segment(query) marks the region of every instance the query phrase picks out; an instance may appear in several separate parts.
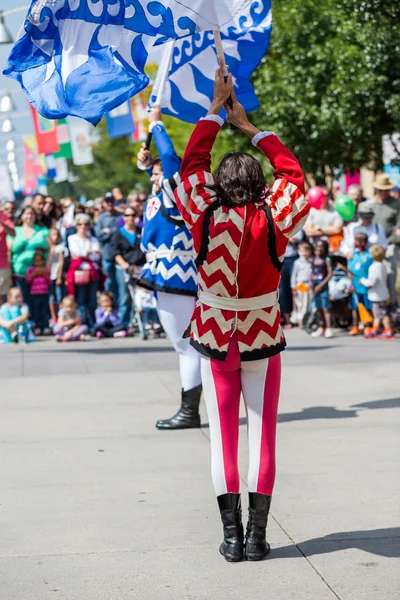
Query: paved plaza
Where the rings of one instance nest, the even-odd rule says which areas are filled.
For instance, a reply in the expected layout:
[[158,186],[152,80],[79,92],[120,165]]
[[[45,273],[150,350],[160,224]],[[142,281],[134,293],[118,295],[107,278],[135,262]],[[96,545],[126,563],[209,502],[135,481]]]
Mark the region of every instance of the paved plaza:
[[[399,464],[400,446],[400,342],[370,341],[340,337],[330,340],[314,340],[297,331],[289,333],[289,348],[284,354],[284,378],[278,426],[278,475],[268,530],[273,553],[262,563],[227,564],[218,552],[222,531],[210,476],[207,420],[203,404],[203,429],[177,432],[158,432],[154,426],[156,418],[172,416],[180,392],[176,356],[167,341],[108,340],[66,345],[47,340],[30,346],[0,346],[0,491],[0,600],[256,600],[398,600],[400,592]],[[241,470],[244,483],[246,478],[246,429],[243,417],[241,431]]]

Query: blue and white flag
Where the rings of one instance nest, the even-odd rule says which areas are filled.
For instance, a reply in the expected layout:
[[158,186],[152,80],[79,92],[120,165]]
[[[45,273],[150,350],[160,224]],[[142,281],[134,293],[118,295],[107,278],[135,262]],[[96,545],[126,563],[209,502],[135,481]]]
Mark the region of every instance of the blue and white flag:
[[150,82],[144,70],[150,49],[171,40],[193,35],[197,32],[217,28],[226,32],[229,37],[245,33],[265,18],[265,6],[269,1],[255,0],[168,0],[32,0],[24,25],[10,55],[4,74],[19,81],[30,102],[40,114],[50,119],[64,118],[68,115],[78,116],[96,124],[104,114],[117,107],[146,87]]
[[[195,34],[187,39],[175,41],[172,59],[168,79],[161,93],[160,105],[162,112],[187,122],[195,123],[206,114],[212,102],[215,73],[218,63],[213,32],[208,31]],[[263,21],[255,23],[251,30],[238,35],[221,32],[226,62],[234,80],[236,95],[248,113],[260,107],[253,87],[250,81],[251,76],[260,63],[268,49],[272,27],[272,20],[269,0],[264,1],[265,15]],[[166,62],[171,59],[167,51],[159,69],[159,74],[155,83],[149,105],[154,105],[160,92],[160,88],[163,84],[163,73],[168,66]]]
[[135,130],[135,124],[133,118],[131,106],[130,102],[126,101],[120,106],[111,111],[106,116],[106,122],[108,134],[110,138],[116,138],[132,134]]

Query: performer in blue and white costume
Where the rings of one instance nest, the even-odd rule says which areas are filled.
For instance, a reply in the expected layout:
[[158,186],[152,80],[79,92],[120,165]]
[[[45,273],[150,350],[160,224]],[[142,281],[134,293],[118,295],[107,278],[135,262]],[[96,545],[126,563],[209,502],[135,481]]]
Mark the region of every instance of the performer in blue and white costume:
[[157,421],[156,425],[157,429],[182,429],[200,427],[199,404],[202,390],[200,368],[200,355],[191,347],[188,339],[183,339],[183,335],[190,322],[197,296],[197,274],[194,259],[192,238],[176,206],[174,198],[174,190],[179,183],[180,161],[162,122],[160,110],[155,106],[149,116],[150,127],[160,158],[153,159],[150,152],[143,146],[138,155],[138,167],[148,171],[153,183],[153,195],[145,205],[144,224],[141,242],[147,261],[143,269],[139,285],[156,292],[158,314],[165,332],[179,356],[182,388],[181,406],[177,414],[170,419]]

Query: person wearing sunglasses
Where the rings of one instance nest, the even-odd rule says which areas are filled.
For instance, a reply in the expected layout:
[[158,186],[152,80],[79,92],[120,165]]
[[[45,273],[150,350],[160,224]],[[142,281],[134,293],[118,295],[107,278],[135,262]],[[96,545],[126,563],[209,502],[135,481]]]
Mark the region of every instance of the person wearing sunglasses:
[[118,305],[120,322],[128,328],[131,318],[132,303],[128,291],[125,276],[126,272],[132,272],[135,267],[139,267],[144,265],[146,261],[145,256],[140,248],[140,236],[137,231],[135,222],[137,214],[133,208],[127,207],[124,212],[124,225],[112,235],[111,244],[112,251],[115,257],[116,267],[116,278],[118,289]]

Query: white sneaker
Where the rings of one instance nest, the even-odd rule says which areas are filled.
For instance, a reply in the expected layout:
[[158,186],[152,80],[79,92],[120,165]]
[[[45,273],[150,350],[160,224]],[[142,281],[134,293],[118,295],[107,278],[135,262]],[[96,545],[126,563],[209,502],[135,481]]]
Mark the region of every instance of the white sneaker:
[[325,332],[325,338],[329,338],[327,339],[334,337],[334,336],[333,332],[331,328],[327,328]]
[[317,338],[319,337],[323,337],[325,332],[325,331],[322,327],[319,328],[311,334],[311,337]]

